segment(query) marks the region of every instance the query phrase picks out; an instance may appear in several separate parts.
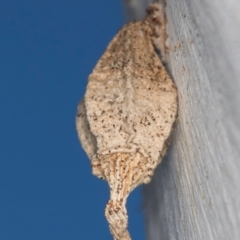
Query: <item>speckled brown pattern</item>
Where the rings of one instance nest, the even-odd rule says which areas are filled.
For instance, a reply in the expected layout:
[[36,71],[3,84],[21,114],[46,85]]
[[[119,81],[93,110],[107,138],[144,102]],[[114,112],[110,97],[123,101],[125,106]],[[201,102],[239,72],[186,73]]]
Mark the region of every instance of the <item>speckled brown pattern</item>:
[[92,163],[93,174],[109,182],[111,196],[106,208],[105,213],[115,240],[126,240],[130,238],[127,228],[128,221],[125,205],[127,197],[132,190],[139,185],[150,181],[155,168],[161,161],[167,149],[167,141],[177,114],[177,95],[176,88],[155,51],[153,44],[157,47],[164,46],[165,36],[163,32],[162,10],[160,5],[155,3],[148,6],[146,18],[142,21],[131,22],[123,27],[117,34],[111,42],[89,77],[86,93],[78,108],[77,123],[77,130],[81,143]]

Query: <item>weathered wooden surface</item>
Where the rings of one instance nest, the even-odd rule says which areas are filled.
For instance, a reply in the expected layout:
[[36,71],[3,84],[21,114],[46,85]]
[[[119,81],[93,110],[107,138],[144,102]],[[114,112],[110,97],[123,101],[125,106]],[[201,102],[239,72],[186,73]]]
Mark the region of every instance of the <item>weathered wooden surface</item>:
[[[240,0],[225,0],[221,1],[215,0],[166,0],[166,13],[168,20],[168,28],[170,52],[167,59],[169,69],[178,88],[179,98],[179,118],[172,136],[172,146],[165,161],[158,168],[152,182],[144,187],[144,209],[146,222],[147,240],[154,240],[204,240],[224,240],[229,239],[236,240],[240,239]],[[141,17],[143,9],[147,5],[146,1],[132,0],[138,3],[129,13]]]

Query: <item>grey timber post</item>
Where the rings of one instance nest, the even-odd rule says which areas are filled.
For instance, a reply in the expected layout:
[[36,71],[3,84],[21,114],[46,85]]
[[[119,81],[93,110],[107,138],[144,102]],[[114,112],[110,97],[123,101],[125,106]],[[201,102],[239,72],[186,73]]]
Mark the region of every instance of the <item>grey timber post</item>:
[[[179,103],[179,119],[176,124],[173,132],[171,146],[165,159],[158,167],[151,183],[143,187],[144,201],[143,207],[145,216],[147,240],[240,240],[240,0],[165,0],[165,7],[168,24],[167,24],[169,52],[167,56],[167,65],[169,72],[173,78],[178,89]],[[133,0],[125,5],[128,18],[141,18],[147,5],[147,1]]]

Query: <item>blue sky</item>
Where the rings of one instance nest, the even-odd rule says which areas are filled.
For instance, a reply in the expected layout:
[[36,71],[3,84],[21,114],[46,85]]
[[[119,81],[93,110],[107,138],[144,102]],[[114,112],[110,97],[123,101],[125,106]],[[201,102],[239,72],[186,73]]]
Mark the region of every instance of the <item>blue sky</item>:
[[[109,191],[106,183],[92,175],[89,161],[79,144],[75,128],[75,115],[78,102],[83,96],[88,76],[108,43],[124,22],[122,7],[122,2],[109,0],[99,1],[26,0],[22,1],[7,0],[0,2],[0,157],[0,240],[88,240],[101,239],[108,240],[112,239],[104,215],[104,209],[109,196]],[[144,230],[141,203],[141,189],[139,188],[130,195],[128,206],[130,224],[129,229],[133,239],[144,240]]]

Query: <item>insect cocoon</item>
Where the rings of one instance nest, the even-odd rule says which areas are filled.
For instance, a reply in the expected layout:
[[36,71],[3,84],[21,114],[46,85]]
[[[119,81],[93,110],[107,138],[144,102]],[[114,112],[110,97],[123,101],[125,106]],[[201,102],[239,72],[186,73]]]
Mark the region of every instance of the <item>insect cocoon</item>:
[[161,161],[167,149],[167,143],[177,112],[177,93],[176,88],[155,51],[156,41],[165,41],[160,34],[163,25],[162,18],[162,10],[159,4],[154,3],[149,5],[145,19],[127,24],[120,30],[110,43],[89,77],[85,96],[79,104],[76,122],[78,135],[83,147],[91,161],[93,174],[108,182],[110,189],[110,198],[105,210],[105,214],[110,226],[110,230],[115,240],[129,240],[130,236],[127,230],[128,218],[125,206],[127,197],[132,190],[139,185],[150,181],[156,167]]

